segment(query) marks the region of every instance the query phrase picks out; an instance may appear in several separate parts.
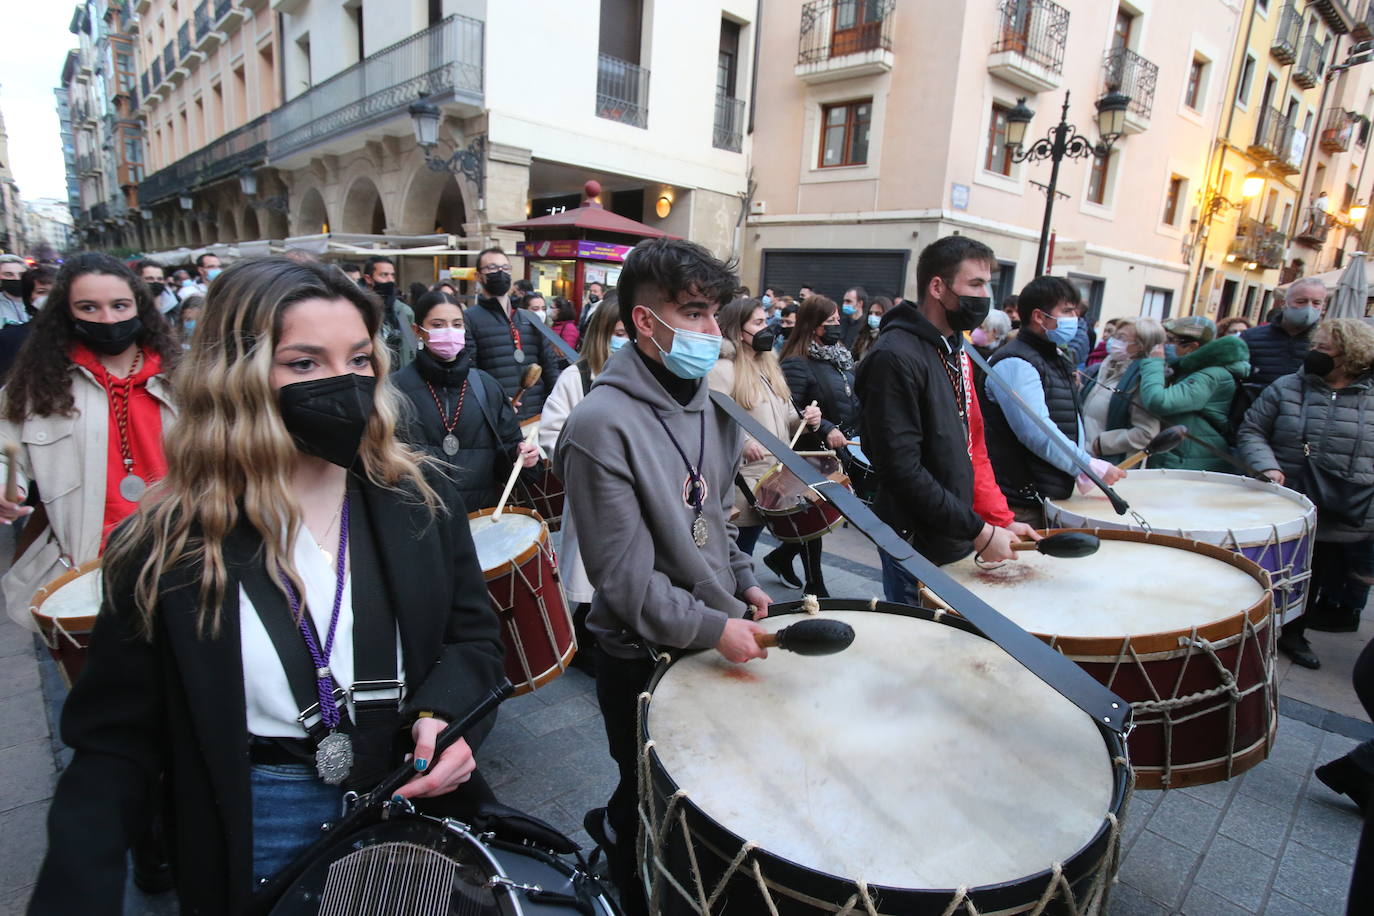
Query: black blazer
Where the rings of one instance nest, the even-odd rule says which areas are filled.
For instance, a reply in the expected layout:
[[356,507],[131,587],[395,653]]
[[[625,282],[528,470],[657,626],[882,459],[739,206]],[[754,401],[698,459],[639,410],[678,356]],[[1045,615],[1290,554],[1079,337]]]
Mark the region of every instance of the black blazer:
[[[194,619],[198,574],[190,568],[173,569],[161,579],[152,642],[137,637],[131,574],[105,583],[106,598],[95,627],[85,669],[72,689],[62,716],[62,738],[76,753],[59,781],[49,815],[48,850],[29,909],[30,914],[122,914],[127,850],[146,828],[154,796],[161,794],[183,914],[239,913],[251,897],[251,796],[238,598],[241,580],[264,573],[258,536],[245,521],[224,542],[228,578],[218,637],[200,638]],[[405,719],[424,709],[452,720],[502,680],[504,651],[462,503],[449,482],[433,472],[427,478],[449,510],[433,521],[413,496],[376,487],[356,474],[350,477],[350,492],[364,501],[369,524],[380,573],[373,582],[354,575],[352,595],[355,608],[383,591],[396,614],[408,692]],[[475,749],[494,723],[494,717],[465,737]]]

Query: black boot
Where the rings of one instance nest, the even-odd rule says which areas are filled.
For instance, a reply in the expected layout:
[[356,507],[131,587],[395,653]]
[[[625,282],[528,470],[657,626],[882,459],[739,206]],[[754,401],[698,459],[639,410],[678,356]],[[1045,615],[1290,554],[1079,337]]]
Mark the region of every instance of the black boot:
[[1360,624],[1360,609],[1334,604],[1330,604],[1308,611],[1306,615],[1307,621],[1306,628],[1324,632],[1345,633],[1356,632]]
[[803,593],[820,598],[828,598],[829,594],[824,581],[821,558],[822,552],[822,539],[817,538],[802,545],[803,549],[802,555],[806,581],[803,587]]
[[1363,769],[1348,754],[1316,768],[1314,774],[1321,782],[1334,791],[1347,796],[1356,803],[1362,812],[1367,809],[1374,786],[1374,776]]
[[1316,670],[1320,668],[1321,664],[1310,644],[1301,631],[1289,631],[1286,627],[1278,639],[1278,647],[1281,652],[1290,657],[1295,664],[1308,669]]
[[765,565],[785,584],[793,588],[801,588],[803,584],[796,574],[793,565],[793,561],[797,553],[797,544],[785,543],[776,549],[765,555],[764,560]]

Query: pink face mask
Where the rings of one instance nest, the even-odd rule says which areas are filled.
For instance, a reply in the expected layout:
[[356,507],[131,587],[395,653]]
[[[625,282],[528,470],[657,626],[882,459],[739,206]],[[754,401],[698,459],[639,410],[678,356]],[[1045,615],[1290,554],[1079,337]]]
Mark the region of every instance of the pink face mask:
[[973,330],[971,334],[971,342],[976,346],[987,346],[988,342],[987,334],[983,328],[980,327]]
[[427,331],[428,337],[425,344],[426,348],[437,358],[446,362],[455,358],[465,345],[465,330],[460,328],[434,328]]

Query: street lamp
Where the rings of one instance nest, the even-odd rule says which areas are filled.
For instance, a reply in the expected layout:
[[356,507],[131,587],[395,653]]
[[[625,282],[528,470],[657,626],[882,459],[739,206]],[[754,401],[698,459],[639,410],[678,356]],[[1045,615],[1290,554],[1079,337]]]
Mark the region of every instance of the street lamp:
[[1025,104],[1025,97],[1018,99],[1017,105],[1006,114],[1006,145],[1014,162],[1051,160],[1052,168],[1049,182],[1045,189],[1046,201],[1036,263],[1035,276],[1043,275],[1060,166],[1064,158],[1107,158],[1114,144],[1124,133],[1125,116],[1130,97],[1114,89],[1096,102],[1097,124],[1100,142],[1095,144],[1077,132],[1077,128],[1067,122],[1069,91],[1065,93],[1060,122],[1049,130],[1045,136],[1023,149],[1026,133],[1034,114]]
[[249,168],[245,165],[237,174],[238,179],[241,191],[245,197],[252,198],[256,196],[257,192],[257,175]]
[[428,93],[421,91],[415,103],[409,107],[416,143],[425,153],[427,167],[433,171],[464,175],[473,183],[477,190],[479,208],[483,207],[486,141],[486,134],[478,135],[463,149],[457,149],[446,159],[436,158],[432,152],[438,144],[439,125],[442,113],[438,107],[428,100]]

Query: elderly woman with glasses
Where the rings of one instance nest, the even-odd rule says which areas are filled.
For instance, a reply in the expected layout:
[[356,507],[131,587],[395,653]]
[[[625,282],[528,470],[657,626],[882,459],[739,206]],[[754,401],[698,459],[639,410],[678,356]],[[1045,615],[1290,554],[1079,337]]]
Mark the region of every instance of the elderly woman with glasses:
[[1093,455],[1115,464],[1130,454],[1142,449],[1160,430],[1160,419],[1140,406],[1138,398],[1142,361],[1151,350],[1165,342],[1165,331],[1157,320],[1148,317],[1116,319],[1114,333],[1106,341],[1106,355],[1093,378],[1085,382],[1083,397],[1085,438]]

